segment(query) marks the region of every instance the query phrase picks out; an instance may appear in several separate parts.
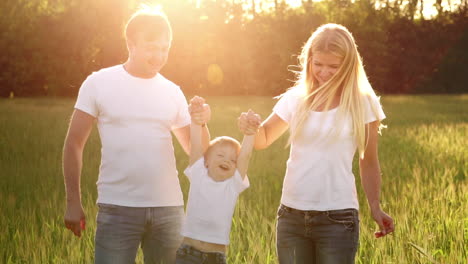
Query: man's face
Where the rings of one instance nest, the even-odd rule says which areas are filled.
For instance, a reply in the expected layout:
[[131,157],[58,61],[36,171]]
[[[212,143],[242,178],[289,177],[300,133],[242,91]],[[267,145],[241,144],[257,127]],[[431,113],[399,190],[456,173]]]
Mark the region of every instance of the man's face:
[[170,47],[171,45],[171,40],[168,33],[164,33],[156,37],[152,38],[147,38],[144,34],[140,33],[135,36],[135,40],[129,40],[128,46],[129,48],[129,55],[135,70],[138,77],[147,78],[151,78],[155,76],[162,68],[166,64]]

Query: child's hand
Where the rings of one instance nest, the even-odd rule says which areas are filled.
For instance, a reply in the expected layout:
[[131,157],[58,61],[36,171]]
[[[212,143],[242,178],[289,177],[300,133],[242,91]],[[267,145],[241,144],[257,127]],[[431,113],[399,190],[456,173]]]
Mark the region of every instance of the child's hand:
[[203,104],[205,104],[205,99],[201,97],[197,96],[194,96],[190,101],[189,106],[189,110],[190,114],[199,112],[203,112],[202,111]]
[[261,123],[261,117],[250,109],[247,113],[243,112],[238,119],[238,125],[241,132],[246,135],[255,135]]
[[205,99],[201,97],[197,96],[194,96],[190,101],[189,108],[189,112],[191,116],[192,122],[199,125],[203,125],[207,123],[210,119],[211,115],[211,111],[209,105],[205,103]]

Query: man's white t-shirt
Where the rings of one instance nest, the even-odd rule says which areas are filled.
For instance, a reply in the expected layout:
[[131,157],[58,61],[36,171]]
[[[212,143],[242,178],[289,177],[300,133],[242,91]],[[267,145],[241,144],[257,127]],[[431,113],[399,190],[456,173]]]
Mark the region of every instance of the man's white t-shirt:
[[171,130],[190,125],[190,117],[185,97],[179,87],[159,74],[150,79],[137,78],[129,74],[121,64],[113,67],[103,69],[90,75],[81,86],[75,108],[94,116],[97,120],[97,124],[102,144],[100,174],[97,182],[98,192],[98,203],[103,203],[135,207],[178,206],[183,205],[183,198],[178,178],[172,142]]
[[232,219],[238,195],[247,188],[249,187],[249,181],[246,175],[243,180],[237,169],[231,178],[219,182],[215,181],[208,175],[208,171],[204,164],[204,158],[202,157],[197,161],[186,169],[185,173],[190,181],[190,188],[185,221],[182,228],[182,235],[194,239],[206,242],[218,244],[228,245]]
[[[314,210],[321,211],[351,208],[359,209],[355,180],[352,170],[352,163],[357,147],[355,139],[352,135],[351,115],[346,117],[341,132],[334,141],[327,136],[333,127],[338,108],[322,112],[311,112],[304,124],[301,136],[291,141],[290,156],[287,162],[287,169],[283,184],[281,204],[300,210]],[[297,110],[301,97],[300,90],[296,88],[290,90],[283,95],[274,107],[273,112],[289,124]],[[369,96],[369,100],[365,100],[365,124],[384,119],[385,115],[379,102],[378,96]],[[377,115],[373,112],[370,104],[374,105],[377,110]]]

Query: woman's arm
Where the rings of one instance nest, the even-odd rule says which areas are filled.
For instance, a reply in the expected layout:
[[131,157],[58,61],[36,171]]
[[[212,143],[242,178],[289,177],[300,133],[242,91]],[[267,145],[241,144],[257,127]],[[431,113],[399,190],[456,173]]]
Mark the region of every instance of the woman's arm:
[[393,219],[383,211],[380,207],[381,174],[378,156],[378,134],[379,120],[366,125],[366,138],[368,141],[364,154],[364,158],[359,161],[360,168],[361,182],[366,195],[371,212],[373,218],[379,226],[380,232],[375,234],[378,236],[383,236],[394,231]]
[[262,123],[257,132],[255,136],[255,143],[254,145],[255,149],[264,149],[271,145],[275,141],[288,129],[288,123],[283,120],[275,113],[271,113],[269,117]]

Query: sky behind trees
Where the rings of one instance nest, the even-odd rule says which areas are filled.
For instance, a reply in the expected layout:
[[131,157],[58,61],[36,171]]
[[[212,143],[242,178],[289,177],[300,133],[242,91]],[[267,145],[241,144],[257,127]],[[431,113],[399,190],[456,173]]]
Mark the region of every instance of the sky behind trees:
[[[355,1],[346,0],[300,1],[301,6],[290,6],[281,0],[215,0],[156,0],[150,1],[128,0],[2,0],[0,4],[0,9],[4,11],[0,17],[0,48],[3,52],[0,58],[0,96],[5,97],[12,93],[18,96],[75,96],[82,82],[91,72],[124,62],[127,54],[123,32],[124,26],[131,14],[143,4],[160,5],[167,14],[173,27],[174,38],[168,63],[161,72],[189,93],[229,95],[277,95],[292,85],[295,78],[293,71],[297,69],[297,57],[304,43],[318,26],[325,23],[338,23],[348,27],[355,37],[371,83],[376,90],[382,93],[454,93],[467,92],[468,73],[468,9],[467,0],[463,0],[456,6],[452,0],[452,12],[446,12],[442,7],[449,0],[441,0],[437,15],[430,19],[419,17],[418,4],[429,0],[413,0],[409,2],[363,0]],[[248,7],[253,3],[264,6],[273,5],[268,11]],[[385,4],[376,9],[376,3]]]

